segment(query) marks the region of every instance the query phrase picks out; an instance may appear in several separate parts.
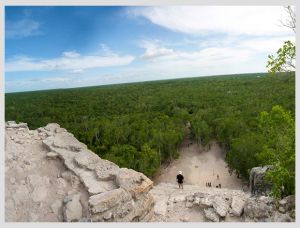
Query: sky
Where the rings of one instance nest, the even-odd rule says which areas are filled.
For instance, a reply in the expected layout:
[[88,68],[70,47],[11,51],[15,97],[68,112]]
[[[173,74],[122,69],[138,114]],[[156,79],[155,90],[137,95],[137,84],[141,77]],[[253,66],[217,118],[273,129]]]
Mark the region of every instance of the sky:
[[113,7],[101,6],[85,7],[79,6],[69,7],[55,7],[37,6],[33,7],[5,6],[5,92],[15,92],[62,88],[67,88],[178,78],[244,73],[267,72],[266,63],[268,55],[276,52],[285,40],[295,40],[295,34],[289,29],[281,25],[280,20],[286,19],[286,14],[282,6],[201,6]]

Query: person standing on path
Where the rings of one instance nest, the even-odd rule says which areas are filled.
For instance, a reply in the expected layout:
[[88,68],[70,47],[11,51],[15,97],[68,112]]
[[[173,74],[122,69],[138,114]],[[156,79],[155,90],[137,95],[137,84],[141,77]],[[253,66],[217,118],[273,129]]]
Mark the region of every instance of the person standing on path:
[[183,184],[184,176],[182,175],[182,171],[179,171],[177,177],[176,176],[179,188],[181,187],[183,190]]

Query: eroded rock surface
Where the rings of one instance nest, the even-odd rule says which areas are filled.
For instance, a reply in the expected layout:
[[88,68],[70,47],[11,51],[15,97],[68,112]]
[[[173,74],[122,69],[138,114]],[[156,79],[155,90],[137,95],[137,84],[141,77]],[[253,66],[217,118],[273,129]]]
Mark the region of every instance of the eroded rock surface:
[[268,195],[270,192],[273,184],[265,179],[266,173],[268,171],[273,168],[271,167],[273,166],[264,166],[262,167],[255,167],[251,169],[250,174],[250,190],[253,195]]
[[17,123],[10,121],[6,123],[5,148],[5,220],[17,222],[34,221],[65,221],[69,222],[84,221],[149,221],[153,214],[154,201],[149,192],[153,185],[152,181],[144,175],[133,170],[120,168],[112,162],[102,159],[88,149],[86,145],[80,142],[71,134],[57,124],[49,124],[36,130],[29,130],[26,123]]

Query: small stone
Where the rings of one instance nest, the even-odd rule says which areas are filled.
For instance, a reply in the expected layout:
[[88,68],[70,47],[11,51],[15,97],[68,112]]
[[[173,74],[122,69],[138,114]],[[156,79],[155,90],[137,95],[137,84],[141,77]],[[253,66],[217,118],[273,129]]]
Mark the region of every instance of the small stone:
[[65,193],[62,189],[58,189],[56,193],[59,195],[65,195]]
[[194,196],[192,195],[188,195],[190,196],[186,196],[186,201],[189,202],[193,202],[194,200]]
[[69,193],[66,194],[71,195],[78,194],[77,190],[75,189],[73,189],[67,192]]
[[111,213],[113,212],[107,212],[109,213],[105,213],[103,217],[105,219],[103,220],[107,220],[111,219],[113,214]]
[[280,206],[278,209],[279,212],[281,213],[285,213],[286,212],[283,206]]
[[231,206],[232,210],[231,211],[233,215],[237,216],[241,216],[242,213],[245,205],[245,199],[241,197],[233,196]]
[[75,195],[71,196],[71,200],[69,196],[65,197],[65,198],[69,199],[67,200],[64,199],[64,203],[66,200],[67,202],[64,206],[63,211],[64,221],[69,222],[79,221],[82,217],[82,206],[80,202],[80,194]]
[[24,160],[24,164],[26,165],[30,165],[31,164],[30,161],[26,160]]
[[179,196],[175,196],[173,199],[173,203],[182,202],[184,202],[186,200],[184,195],[177,195]]
[[181,217],[181,221],[184,222],[189,222],[190,218],[188,215],[185,215],[182,219]]
[[32,193],[32,197],[34,202],[39,202],[44,201],[47,197],[48,192],[47,187],[43,186],[39,186],[37,187],[36,187]]
[[194,205],[199,205],[200,203],[200,198],[199,197],[195,197],[194,201]]
[[56,181],[57,187],[60,188],[65,188],[67,185],[67,181],[66,183],[65,179],[61,178],[57,178]]
[[30,215],[30,221],[33,222],[38,221],[39,217],[39,215],[35,213],[31,212]]
[[24,144],[24,141],[20,139],[16,139],[15,142],[19,144]]
[[60,200],[55,200],[55,201],[51,206],[52,211],[57,217],[59,213],[59,209],[60,209],[62,205],[62,201]]
[[69,202],[72,201],[72,196],[69,195],[65,197],[63,201],[64,205],[65,204]]
[[15,184],[16,180],[14,177],[11,177],[10,179],[10,183],[13,184]]
[[285,199],[283,199],[279,201],[279,204],[282,205],[286,205],[287,204],[287,200]]
[[54,152],[48,152],[46,155],[47,159],[56,159],[58,156],[58,154]]
[[131,198],[130,194],[122,188],[120,188],[107,192],[91,196],[89,200],[90,211],[94,213],[101,213],[106,211],[113,207],[114,207],[130,200]]
[[80,221],[77,222],[90,222],[90,220],[88,218],[84,217],[78,220]]
[[217,213],[215,212],[213,208],[206,208],[208,209],[204,209],[204,213],[206,218],[211,221],[215,222],[219,222],[219,217]]
[[291,218],[295,219],[295,210],[292,210],[289,214]]
[[203,208],[205,208],[212,207],[213,205],[213,201],[212,197],[205,197],[203,198],[199,198],[199,206]]
[[224,198],[218,196],[214,198],[213,203],[213,208],[215,209],[216,213],[220,215],[221,217],[225,217],[227,214],[229,208],[229,204],[228,203]]
[[184,205],[188,208],[194,207],[193,206],[193,202],[186,202],[186,205]]

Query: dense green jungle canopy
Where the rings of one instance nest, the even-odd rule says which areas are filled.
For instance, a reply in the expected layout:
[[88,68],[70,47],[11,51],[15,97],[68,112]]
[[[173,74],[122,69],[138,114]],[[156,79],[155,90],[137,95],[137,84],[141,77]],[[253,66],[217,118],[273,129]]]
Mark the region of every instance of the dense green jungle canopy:
[[[217,76],[125,84],[69,89],[62,89],[32,92],[10,93],[5,94],[5,119],[27,122],[30,128],[34,129],[45,125],[51,122],[56,122],[71,132],[82,142],[101,157],[112,161],[123,167],[128,167],[142,172],[151,177],[158,171],[162,163],[167,162],[179,156],[178,149],[187,132],[186,127],[187,122],[191,122],[191,132],[190,137],[203,145],[207,145],[212,138],[218,140],[227,152],[226,157],[230,169],[243,178],[248,178],[250,169],[255,166],[272,164],[275,168],[267,175],[274,184],[273,193],[277,196],[293,194],[295,189],[295,73],[271,75],[259,73],[252,74]],[[280,190],[283,184],[284,191]]]

